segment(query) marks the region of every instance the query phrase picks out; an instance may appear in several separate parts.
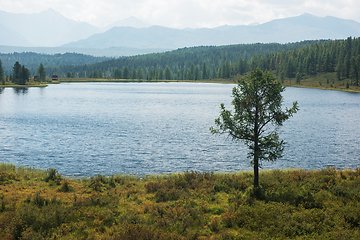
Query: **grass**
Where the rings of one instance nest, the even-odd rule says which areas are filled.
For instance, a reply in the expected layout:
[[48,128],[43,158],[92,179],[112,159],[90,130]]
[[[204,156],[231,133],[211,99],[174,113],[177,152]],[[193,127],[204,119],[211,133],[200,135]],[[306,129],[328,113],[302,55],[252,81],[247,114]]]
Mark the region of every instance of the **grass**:
[[172,82],[190,82],[209,83],[237,83],[236,79],[230,78],[232,79],[211,79],[191,80],[156,80],[136,79],[108,79],[110,78],[105,79],[87,78],[61,78],[60,81],[63,82],[123,82]]
[[[346,79],[338,80],[335,73],[320,73],[316,75],[312,76],[306,76],[301,79],[300,84],[296,83],[296,78],[285,78],[283,85],[286,86],[296,87],[311,88],[322,89],[342,91],[353,92],[360,92],[360,86],[356,86],[352,85],[350,79]],[[62,78],[57,81],[51,81],[44,83],[39,83],[32,81],[24,85],[15,85],[8,82],[4,85],[0,84],[0,88],[7,87],[18,87],[22,88],[27,87],[45,87],[49,84],[58,84],[62,82],[122,82],[120,83],[129,82],[188,82],[211,83],[226,83],[237,84],[237,78],[244,77],[245,75],[241,76],[234,76],[229,79],[212,79],[190,80],[153,80],[149,81],[145,79],[111,79],[77,78]]]
[[360,239],[360,169],[352,170],[337,170],[333,168],[309,171],[296,169],[260,171],[260,190],[255,191],[252,186],[253,174],[247,171],[230,173],[193,172],[175,173],[168,175],[152,175],[140,177],[135,175],[94,176],[90,178],[76,179],[63,178],[55,169],[41,170],[0,163],[0,239]]
[[[298,87],[309,88],[323,89],[332,90],[354,92],[360,92],[360,86],[356,86],[352,85],[350,79],[346,79],[338,80],[335,72],[333,73],[320,73],[314,76],[306,76],[301,79],[300,84],[297,84],[295,78],[286,78],[284,82],[284,86]],[[60,82],[192,82],[215,83],[226,83],[237,84],[237,78],[244,77],[245,75],[240,76],[234,76],[229,79],[212,79],[190,80],[151,80],[151,81],[135,79],[101,79],[79,78],[61,78]],[[347,87],[347,83],[350,85]]]
[[20,88],[37,87],[46,87],[48,86],[47,83],[42,83],[31,81],[29,82],[28,82],[24,85],[18,85],[11,82],[5,82],[5,84],[2,84],[0,81],[0,88]]
[[[355,86],[351,84],[351,80],[350,79],[346,79],[338,80],[335,72],[333,73],[321,73],[314,76],[307,76],[302,79],[301,78],[300,84],[296,84],[296,79],[285,79],[284,84],[286,86],[296,87],[313,88],[319,89],[334,90],[340,91],[355,92],[360,92],[360,86]],[[347,89],[347,85],[348,83],[348,87]]]

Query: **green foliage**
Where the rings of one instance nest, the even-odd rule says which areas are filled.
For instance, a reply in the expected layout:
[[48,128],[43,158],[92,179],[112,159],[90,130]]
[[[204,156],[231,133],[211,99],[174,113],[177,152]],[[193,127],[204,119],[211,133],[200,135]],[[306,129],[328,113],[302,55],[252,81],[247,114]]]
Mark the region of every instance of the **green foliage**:
[[258,188],[258,168],[261,167],[261,160],[274,161],[282,156],[284,142],[279,140],[277,129],[298,110],[297,102],[293,102],[293,107],[284,111],[280,108],[283,100],[281,94],[285,89],[281,84],[271,73],[267,72],[263,73],[260,69],[256,69],[247,76],[239,81],[238,86],[233,88],[232,94],[233,98],[232,104],[234,107],[234,113],[225,109],[224,104],[221,104],[220,118],[215,119],[216,128],[210,126],[210,131],[214,134],[227,134],[235,141],[241,140],[247,145],[250,151],[247,156],[252,159],[250,164],[254,165],[254,186]]
[[[0,164],[0,173],[13,174],[19,179],[0,186],[0,239],[360,239],[360,169],[338,170],[331,168],[309,171],[296,169],[263,171],[259,188],[253,188],[252,183],[253,174],[249,172],[227,173],[188,172],[168,175],[142,177],[127,175],[117,175],[109,177],[99,175],[90,179],[65,179],[72,188],[71,192],[58,190],[63,186],[50,185],[38,180],[43,176],[44,172],[26,168],[16,169],[12,164]],[[101,182],[101,191],[96,191],[90,182]],[[180,195],[172,198],[170,192]]]
[[61,184],[61,185],[58,190],[61,192],[68,192],[73,191],[73,187],[70,185],[70,181],[66,179],[64,179]]
[[0,81],[3,86],[5,84],[4,69],[3,68],[1,58],[0,61]]
[[19,63],[20,62],[16,62],[14,65],[13,69],[12,82],[19,85],[25,85],[27,81],[28,82],[30,77],[30,73],[29,69],[25,68],[24,64],[22,67]]
[[40,81],[45,81],[46,79],[46,73],[44,65],[41,63],[40,62],[39,68],[38,66],[37,72],[39,80]]
[[57,170],[52,168],[49,168],[47,171],[47,175],[45,179],[46,182],[52,181],[54,182],[58,185],[59,185],[61,180],[62,180],[62,178],[61,174],[59,174]]

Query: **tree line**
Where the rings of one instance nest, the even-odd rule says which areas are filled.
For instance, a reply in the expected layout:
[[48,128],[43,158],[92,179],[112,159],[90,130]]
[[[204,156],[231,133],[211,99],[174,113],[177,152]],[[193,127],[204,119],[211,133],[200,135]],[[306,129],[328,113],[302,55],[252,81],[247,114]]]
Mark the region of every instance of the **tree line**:
[[0,53],[0,58],[2,61],[2,65],[4,70],[4,74],[8,76],[12,74],[12,69],[15,62],[24,63],[31,73],[31,75],[36,75],[39,63],[43,63],[43,65],[48,69],[48,78],[57,73],[52,71],[53,67],[66,66],[79,65],[90,64],[98,62],[103,62],[112,58],[104,57],[97,57],[76,53],[52,54],[40,54],[32,52],[27,52],[19,53],[15,52],[7,54]]
[[338,80],[350,79],[352,84],[358,86],[360,75],[360,38],[349,38],[342,40],[328,40],[308,41],[285,44],[245,44],[215,47],[215,46],[185,48],[163,53],[157,53],[109,60],[93,64],[74,66],[65,66],[57,67],[57,72],[62,76],[71,73],[76,77],[132,79],[161,80],[165,79],[184,80],[195,80],[217,78],[231,78],[248,72],[257,68],[272,71],[281,79],[294,77],[299,84],[305,76],[311,76],[321,73],[336,72]]
[[[218,67],[227,61],[233,63],[238,61],[239,57],[249,61],[253,56],[258,54],[262,55],[273,52],[286,51],[303,47],[319,41],[304,41],[295,43],[281,44],[274,43],[268,44],[243,44],[224,46],[205,46],[185,48],[175,50],[162,53],[156,53],[109,60],[92,64],[80,65],[63,66],[51,68],[51,72],[57,72],[57,76],[65,77],[68,73],[72,73],[76,77],[111,78],[116,78],[131,79],[135,78],[151,80],[171,79],[184,80],[193,80],[213,78],[219,78]],[[230,75],[226,72],[220,74],[226,76]]]
[[[89,64],[77,65],[45,66],[48,77],[55,73],[58,77],[77,78],[101,78],[124,79],[165,80],[193,80],[222,78],[227,79],[237,77],[257,68],[272,71],[283,81],[287,78],[295,78],[296,82],[300,84],[303,78],[321,73],[336,72],[338,80],[350,79],[352,84],[358,86],[360,75],[360,38],[349,38],[342,40],[318,40],[284,44],[273,43],[269,44],[244,44],[224,46],[207,46],[184,48],[162,53],[155,53],[115,59]],[[38,67],[29,71],[35,76],[38,72]]]
[[[6,81],[8,81],[18,85],[24,85],[29,81],[31,77],[31,73],[29,69],[22,65],[17,61],[13,66],[12,70],[12,74],[5,76],[4,74],[4,70],[1,59],[0,60],[0,83],[5,86]],[[37,69],[37,73],[38,75],[36,80],[40,82],[45,81],[46,81],[46,71],[44,66],[41,62],[39,66]]]

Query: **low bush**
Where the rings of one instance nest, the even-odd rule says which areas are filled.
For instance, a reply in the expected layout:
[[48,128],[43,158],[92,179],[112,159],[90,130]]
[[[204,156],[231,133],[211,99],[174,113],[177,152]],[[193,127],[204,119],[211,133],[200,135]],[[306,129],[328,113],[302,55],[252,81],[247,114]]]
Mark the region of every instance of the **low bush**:
[[260,175],[260,188],[253,188],[252,183],[253,176],[250,172],[232,173],[202,173],[193,171],[169,175],[140,177],[128,175],[116,175],[108,177],[100,175],[80,180],[64,178],[54,169],[44,171],[28,168],[16,168],[12,165],[0,164],[0,239],[360,239],[360,170],[338,170],[331,168],[310,171],[300,170],[280,170],[262,171]]

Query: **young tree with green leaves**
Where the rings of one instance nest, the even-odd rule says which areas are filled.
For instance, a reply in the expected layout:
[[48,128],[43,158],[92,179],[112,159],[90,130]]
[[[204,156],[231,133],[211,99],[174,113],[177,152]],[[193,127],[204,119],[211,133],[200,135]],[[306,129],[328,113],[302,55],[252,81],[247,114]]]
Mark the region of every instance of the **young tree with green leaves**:
[[263,72],[257,68],[244,78],[240,79],[238,86],[233,88],[232,95],[233,99],[232,104],[234,107],[234,112],[225,109],[224,104],[221,104],[221,110],[219,118],[215,119],[215,123],[216,127],[210,127],[210,131],[214,134],[227,134],[235,141],[241,140],[247,145],[250,150],[248,157],[252,159],[251,163],[254,167],[254,187],[259,188],[259,168],[262,160],[270,161],[274,161],[282,156],[283,149],[285,144],[283,140],[279,140],[279,136],[277,132],[278,128],[282,125],[284,121],[288,119],[299,110],[297,102],[294,102],[292,108],[283,111],[281,107],[283,100],[282,93],[285,89],[277,79],[269,72]]
[[41,63],[40,62],[39,68],[38,66],[37,72],[39,80],[40,81],[45,81],[46,79],[46,73],[44,65]]

